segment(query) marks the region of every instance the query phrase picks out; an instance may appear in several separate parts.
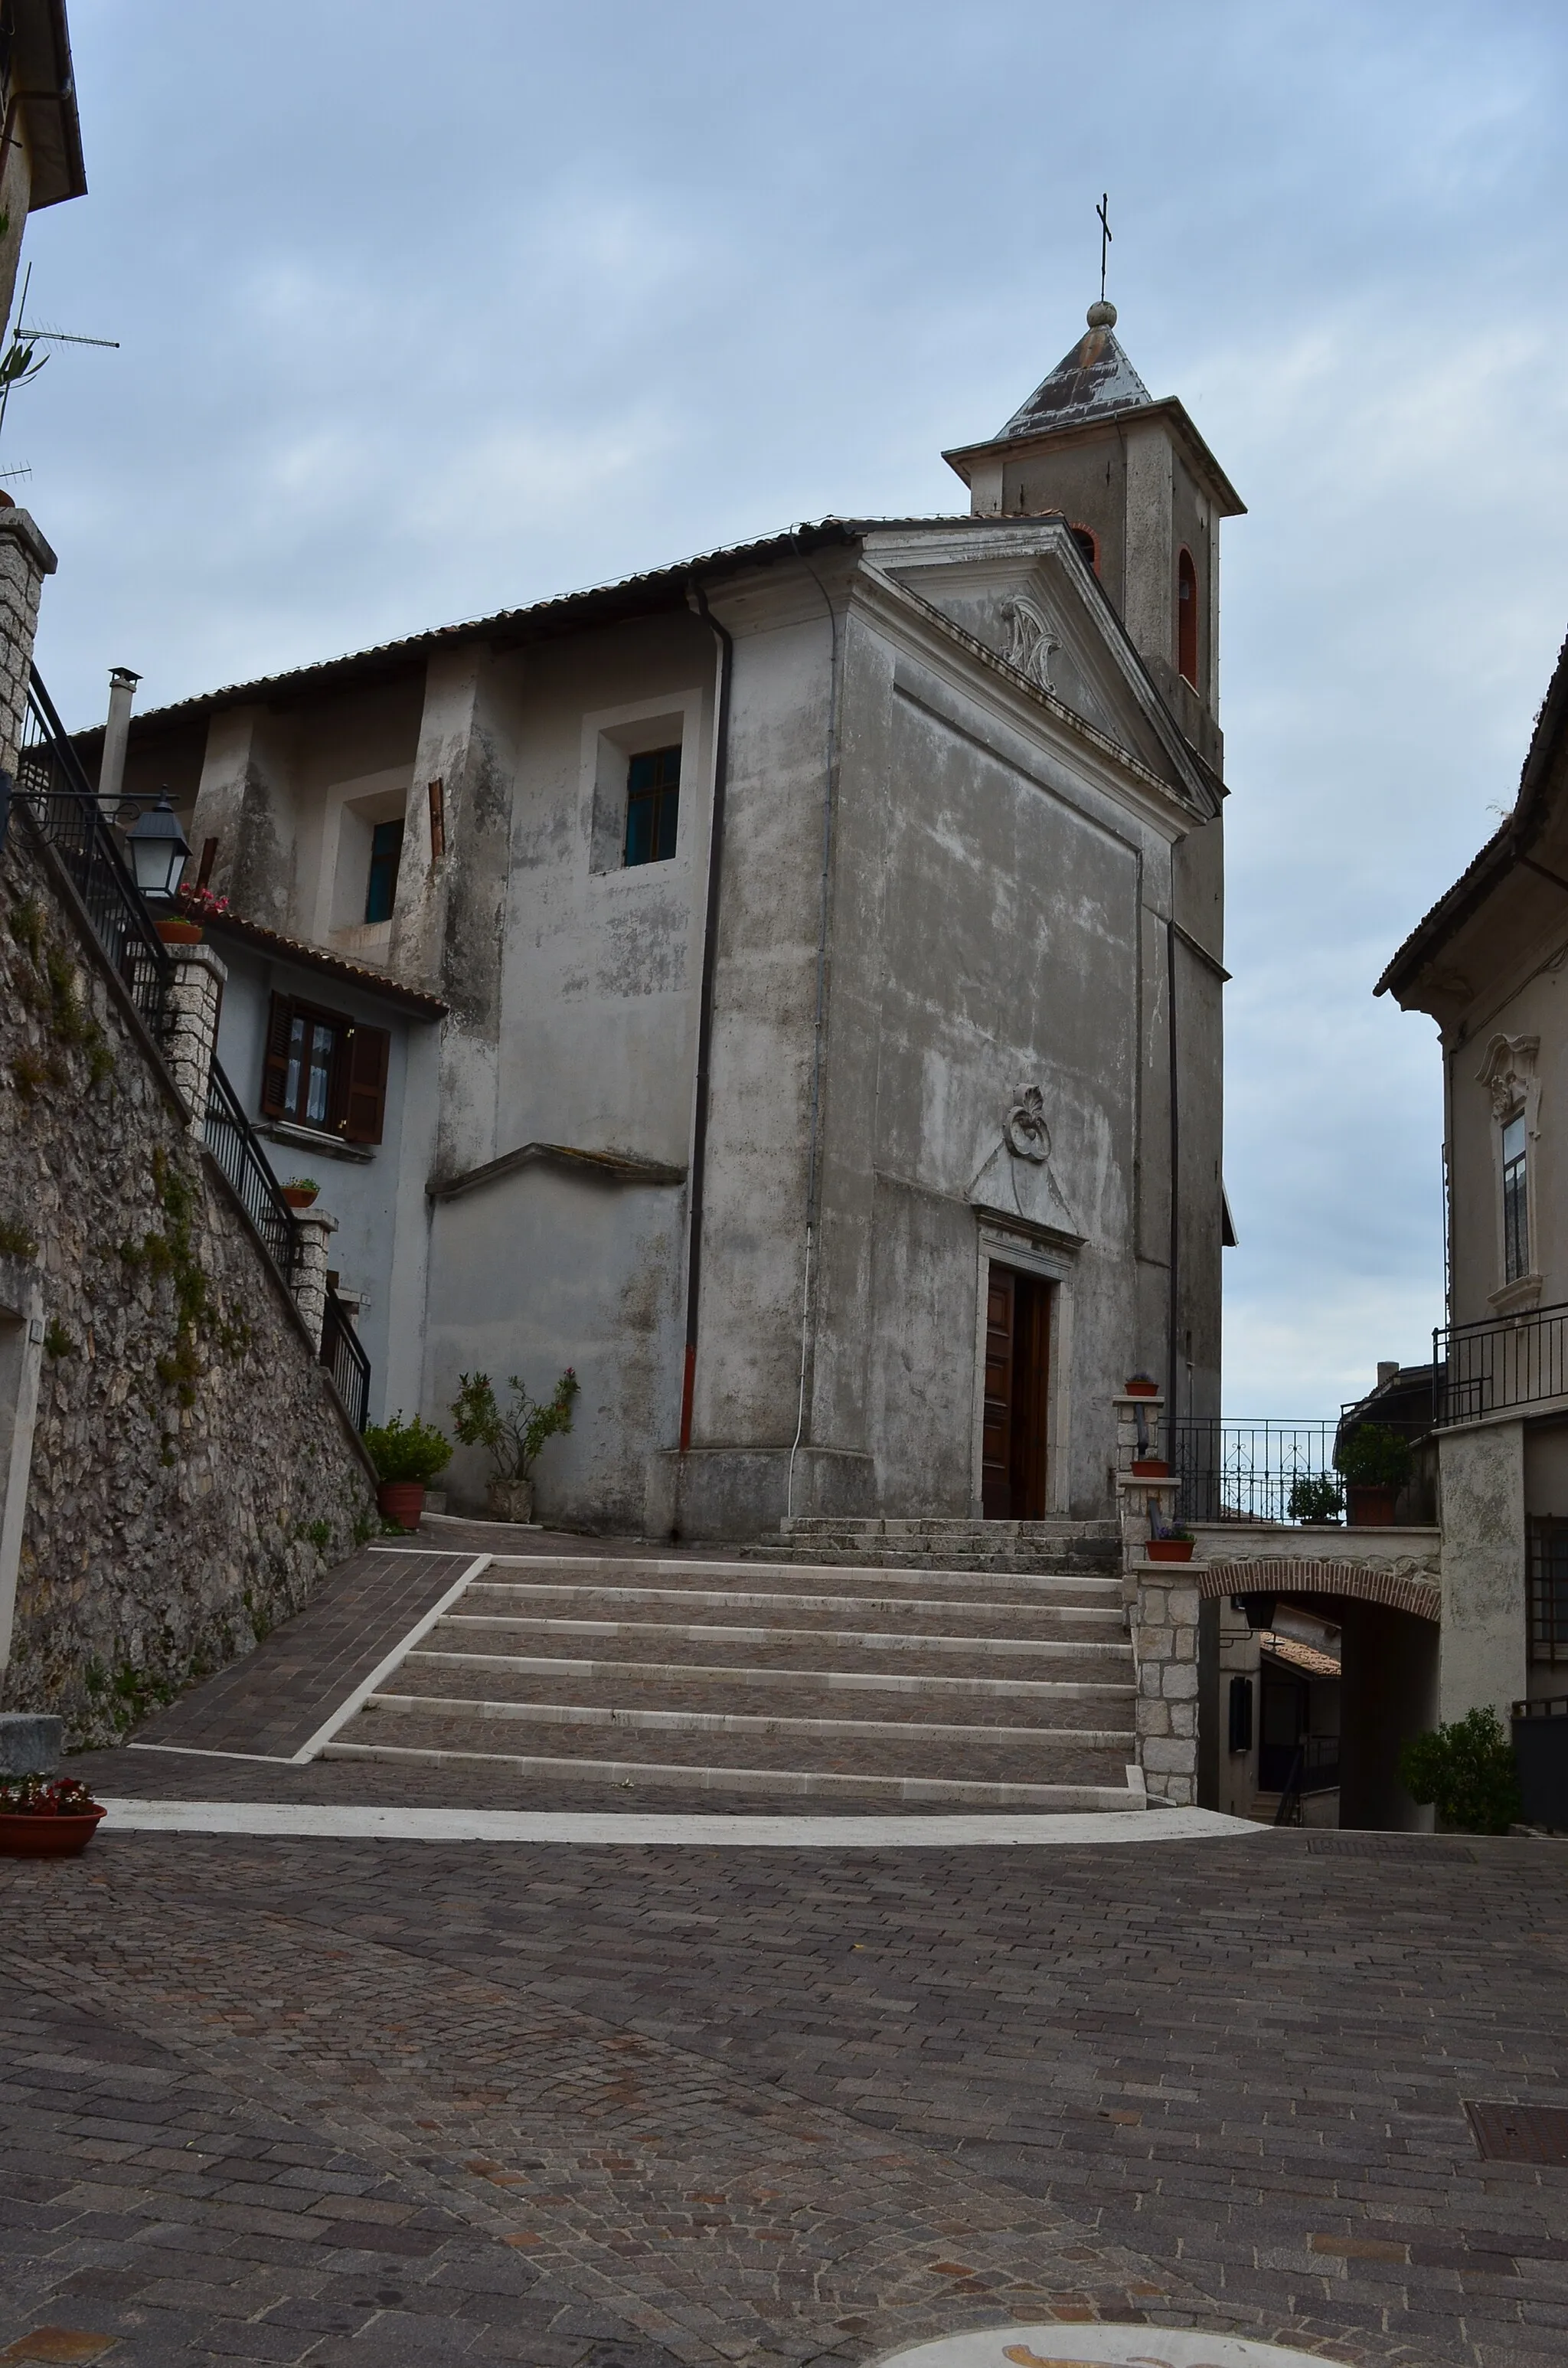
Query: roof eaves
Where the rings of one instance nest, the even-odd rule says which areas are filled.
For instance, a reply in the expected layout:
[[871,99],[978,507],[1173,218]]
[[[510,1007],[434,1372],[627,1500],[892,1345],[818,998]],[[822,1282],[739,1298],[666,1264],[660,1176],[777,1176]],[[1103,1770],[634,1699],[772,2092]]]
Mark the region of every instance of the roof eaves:
[[203,930],[229,936],[259,951],[360,986],[424,1018],[434,1019],[444,1017],[449,1008],[440,997],[409,985],[388,973],[318,946],[294,939],[233,913],[200,911]]
[[1535,723],[1514,809],[1461,874],[1425,915],[1393,955],[1373,989],[1374,996],[1401,991],[1485,902],[1529,850],[1551,814],[1554,791],[1562,786],[1557,776],[1558,758],[1568,755],[1568,642],[1565,638]]

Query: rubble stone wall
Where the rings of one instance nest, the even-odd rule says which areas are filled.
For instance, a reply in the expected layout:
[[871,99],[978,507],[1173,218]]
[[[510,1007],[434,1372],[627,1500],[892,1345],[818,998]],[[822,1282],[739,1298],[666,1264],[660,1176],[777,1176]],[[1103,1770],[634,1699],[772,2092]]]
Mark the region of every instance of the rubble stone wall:
[[46,1332],[10,1661],[0,1680],[0,1705],[63,1713],[73,1746],[110,1742],[183,1685],[241,1655],[311,1595],[331,1565],[375,1528],[372,1486],[360,1452],[283,1289],[216,1169],[197,1143],[172,1080],[121,998],[25,812],[17,811],[0,862],[0,1253],[41,1279]]

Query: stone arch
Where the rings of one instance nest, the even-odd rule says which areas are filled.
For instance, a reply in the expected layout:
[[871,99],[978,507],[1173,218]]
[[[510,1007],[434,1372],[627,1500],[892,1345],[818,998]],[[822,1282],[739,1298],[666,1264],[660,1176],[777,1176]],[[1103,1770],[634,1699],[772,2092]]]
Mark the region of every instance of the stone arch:
[[1413,1565],[1363,1563],[1342,1557],[1280,1555],[1215,1561],[1196,1574],[1199,1596],[1209,1599],[1256,1593],[1279,1596],[1328,1595],[1371,1602],[1437,1623],[1441,1616],[1440,1590],[1434,1576]]

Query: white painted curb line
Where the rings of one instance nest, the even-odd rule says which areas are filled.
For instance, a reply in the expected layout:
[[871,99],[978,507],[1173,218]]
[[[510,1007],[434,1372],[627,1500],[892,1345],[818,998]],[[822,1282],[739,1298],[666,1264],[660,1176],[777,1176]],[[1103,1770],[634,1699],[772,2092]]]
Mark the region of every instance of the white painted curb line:
[[840,1850],[1152,1843],[1258,1835],[1267,1829],[1252,1822],[1199,1809],[1048,1815],[793,1816],[722,1814],[554,1813],[471,1808],[420,1808],[397,1805],[224,1803],[109,1798],[103,1830],[205,1834],[292,1839],[565,1843],[643,1847],[680,1845]]

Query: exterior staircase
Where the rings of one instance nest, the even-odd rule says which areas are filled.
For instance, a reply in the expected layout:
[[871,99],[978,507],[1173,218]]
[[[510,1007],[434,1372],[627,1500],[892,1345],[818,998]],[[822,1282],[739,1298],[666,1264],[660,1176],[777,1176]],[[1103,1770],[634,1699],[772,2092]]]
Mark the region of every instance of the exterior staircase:
[[1142,1809],[1143,1789],[1134,1770],[1134,1673],[1118,1576],[1096,1569],[1042,1572],[947,1567],[535,1555],[493,1558],[326,1748],[326,1756],[493,1769],[555,1791],[585,1785],[791,1797],[869,1807],[936,1806],[1045,1811]]
[[918,1570],[952,1570],[1050,1574],[1119,1572],[1121,1565],[1120,1529],[1115,1520],[1052,1519],[1034,1520],[809,1518],[782,1522],[778,1542],[746,1551],[776,1561],[820,1564],[851,1564]]

